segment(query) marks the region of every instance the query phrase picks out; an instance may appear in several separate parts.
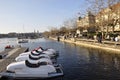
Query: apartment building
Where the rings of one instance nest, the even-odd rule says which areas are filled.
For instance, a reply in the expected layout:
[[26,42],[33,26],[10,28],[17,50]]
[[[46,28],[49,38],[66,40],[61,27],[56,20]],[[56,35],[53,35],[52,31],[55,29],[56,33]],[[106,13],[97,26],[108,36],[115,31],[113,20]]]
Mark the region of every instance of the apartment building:
[[95,32],[95,25],[94,27],[95,21],[95,17],[91,12],[87,12],[89,13],[84,17],[83,18],[79,17],[77,21],[77,32],[76,30],[77,34],[87,33],[91,32]]
[[120,32],[120,3],[118,3],[114,5],[109,7],[102,10],[97,14],[95,19],[96,21],[96,25],[99,29],[99,31],[106,32]]

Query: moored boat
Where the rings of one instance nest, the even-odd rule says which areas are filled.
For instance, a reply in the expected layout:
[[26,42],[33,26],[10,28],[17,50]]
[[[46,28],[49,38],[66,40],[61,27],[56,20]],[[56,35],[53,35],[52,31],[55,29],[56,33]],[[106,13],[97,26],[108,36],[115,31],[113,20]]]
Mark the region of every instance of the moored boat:
[[[52,58],[55,57],[59,56],[59,52],[54,50],[55,49],[48,48],[50,49],[45,49],[45,51],[42,47],[38,47],[40,48],[37,48],[31,51],[34,51],[40,54],[42,53],[46,54]],[[25,56],[30,54],[32,52],[30,51],[31,52],[22,53],[18,56]]]
[[[29,68],[29,71],[26,70],[26,72],[23,72],[22,68],[19,70],[19,67],[18,70],[18,71],[17,72],[9,71],[7,71],[0,73],[1,77],[11,78],[18,79],[37,79],[37,78],[41,79],[52,78],[56,77],[60,77],[64,75],[63,72],[63,71],[60,65],[56,66],[58,67],[53,67],[50,65],[45,68],[47,69],[42,69],[43,68],[40,69],[41,68],[34,69],[36,68]],[[48,72],[47,68],[49,68],[49,70],[52,69],[51,72]],[[43,70],[41,71],[40,72],[41,69]],[[21,72],[20,72],[18,72],[19,71],[21,71]]]
[[19,40],[18,43],[28,43],[28,40],[26,39],[21,39],[23,40]]
[[13,44],[11,47],[11,45],[7,45],[6,47],[5,45],[5,49],[13,49],[14,48]]

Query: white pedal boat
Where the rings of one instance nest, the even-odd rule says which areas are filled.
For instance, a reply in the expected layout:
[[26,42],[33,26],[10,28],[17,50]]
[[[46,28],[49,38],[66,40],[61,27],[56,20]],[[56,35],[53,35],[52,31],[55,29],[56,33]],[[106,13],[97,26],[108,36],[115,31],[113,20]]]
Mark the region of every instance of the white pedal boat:
[[59,54],[59,52],[51,48],[44,49],[41,47],[38,48],[41,49],[43,51],[49,51],[51,52],[56,56],[60,55]]
[[7,66],[7,70],[6,71],[1,73],[0,75],[3,77],[8,77],[17,79],[18,77],[18,79],[21,78],[25,79],[26,78],[31,79],[32,77],[32,79],[36,78],[34,79],[39,78],[49,78],[63,76],[63,72],[60,65],[57,65],[56,67],[52,65],[45,61],[41,61],[37,60],[37,57],[36,60],[29,59],[24,61],[12,63]]
[[43,56],[47,58],[54,59],[52,58],[56,58],[56,55],[52,55],[54,54],[51,52],[45,51],[41,52],[37,51],[33,51],[29,52],[20,54],[18,57],[17,56],[15,60],[17,61],[21,61],[18,59],[21,59],[23,56],[23,58],[28,57],[29,54],[33,53],[37,53],[39,55]]
[[43,58],[52,59],[49,55],[44,53],[34,51],[30,51],[32,52],[29,52],[29,54],[27,52],[27,55],[24,55],[16,57],[15,59],[18,63],[18,61],[23,61],[28,59],[29,55],[32,55],[39,57],[38,56],[40,57],[38,58]]
[[[15,58],[15,60],[16,62],[23,61],[27,60],[29,57],[29,55],[24,55],[26,56],[19,56]],[[39,58],[45,58],[50,60],[50,57],[49,56],[45,54],[41,54],[40,56],[39,54]]]
[[[42,60],[46,61],[51,64],[56,65],[57,61],[57,59],[50,59],[48,55],[46,57],[46,54],[41,54],[40,56],[40,60],[44,61]],[[18,62],[27,60],[29,58],[29,54],[28,56],[19,56],[15,58],[15,61]],[[39,58],[39,57],[38,56],[38,58]]]
[[25,52],[18,55],[20,56],[25,56],[31,53],[31,51],[27,52]]
[[32,59],[33,60],[37,60],[42,61],[40,60],[45,61],[49,63],[52,64],[52,61],[48,55],[44,54],[40,54],[34,51],[32,51],[29,55],[23,56],[19,56],[15,58],[16,62],[18,62],[27,60]]
[[[59,55],[58,51],[54,51],[56,50],[50,48],[45,50],[42,50],[44,49],[40,47],[33,50],[34,51],[35,51],[39,53],[41,53],[41,52],[46,54],[50,56],[50,57],[54,57]],[[18,56],[20,56],[29,55],[27,54],[31,53],[31,50],[30,52],[22,53]]]

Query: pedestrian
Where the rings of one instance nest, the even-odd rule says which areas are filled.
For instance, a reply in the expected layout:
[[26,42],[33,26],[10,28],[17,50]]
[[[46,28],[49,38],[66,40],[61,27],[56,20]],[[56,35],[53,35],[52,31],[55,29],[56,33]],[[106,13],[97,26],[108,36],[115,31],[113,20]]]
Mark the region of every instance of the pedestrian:
[[60,37],[58,35],[57,40],[58,41],[60,41]]
[[64,35],[64,40],[66,40],[66,35]]
[[115,41],[118,42],[118,37],[115,37]]

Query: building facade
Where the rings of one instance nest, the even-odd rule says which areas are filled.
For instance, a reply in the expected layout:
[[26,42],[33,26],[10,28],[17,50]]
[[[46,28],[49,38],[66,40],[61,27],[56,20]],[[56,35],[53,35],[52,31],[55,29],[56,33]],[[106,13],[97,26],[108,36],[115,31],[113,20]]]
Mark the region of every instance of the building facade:
[[120,3],[118,3],[114,5],[104,9],[97,14],[96,17],[96,25],[99,29],[99,31],[111,33],[109,32],[120,32]]
[[[95,21],[95,17],[91,12],[87,12],[89,13],[84,17],[83,18],[79,17],[77,21],[77,32],[76,30],[77,34],[83,34],[86,33],[95,32],[95,25],[94,27]],[[78,33],[78,32],[79,32],[80,33]]]

